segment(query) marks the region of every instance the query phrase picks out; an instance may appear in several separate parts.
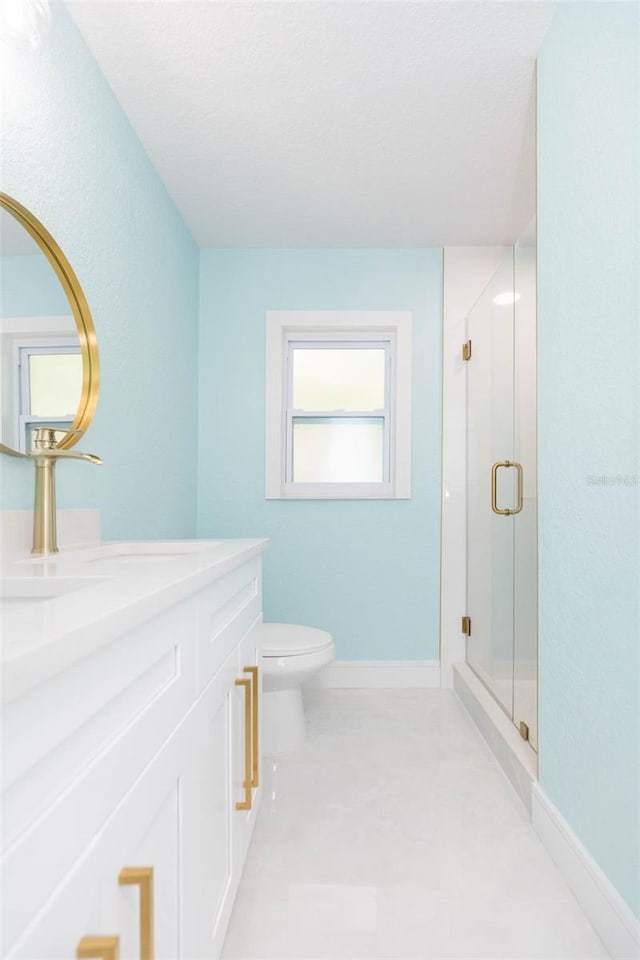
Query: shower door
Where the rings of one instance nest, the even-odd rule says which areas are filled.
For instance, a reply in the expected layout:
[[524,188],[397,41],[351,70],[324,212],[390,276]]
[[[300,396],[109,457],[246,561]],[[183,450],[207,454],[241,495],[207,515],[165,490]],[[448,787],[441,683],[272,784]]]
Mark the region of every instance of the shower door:
[[467,318],[467,335],[472,351],[467,364],[467,613],[470,618],[470,633],[467,638],[467,662],[534,748],[537,743],[537,620],[535,406],[535,247],[519,244],[509,252]]

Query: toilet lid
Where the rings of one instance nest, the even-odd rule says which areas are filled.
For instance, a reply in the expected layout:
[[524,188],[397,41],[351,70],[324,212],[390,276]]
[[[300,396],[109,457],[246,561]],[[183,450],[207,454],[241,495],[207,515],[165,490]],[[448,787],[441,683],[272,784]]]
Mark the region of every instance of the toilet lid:
[[261,648],[263,657],[276,657],[300,655],[320,651],[333,643],[331,634],[316,628],[292,624],[276,623],[263,623],[261,630]]

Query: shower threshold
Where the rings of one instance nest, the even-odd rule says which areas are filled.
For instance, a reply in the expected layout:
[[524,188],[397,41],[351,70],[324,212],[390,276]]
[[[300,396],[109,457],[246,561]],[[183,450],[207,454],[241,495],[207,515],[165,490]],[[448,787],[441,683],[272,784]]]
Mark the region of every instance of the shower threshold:
[[453,664],[453,684],[455,692],[494,754],[498,762],[527,810],[531,814],[531,797],[533,784],[537,778],[537,756],[529,744],[522,739],[511,721],[471,668],[465,663]]

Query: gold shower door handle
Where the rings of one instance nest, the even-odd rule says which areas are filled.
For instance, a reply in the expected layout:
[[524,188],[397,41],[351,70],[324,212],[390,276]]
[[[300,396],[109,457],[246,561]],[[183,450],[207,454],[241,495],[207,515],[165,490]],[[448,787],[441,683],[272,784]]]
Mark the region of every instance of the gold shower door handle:
[[125,867],[120,872],[118,881],[121,886],[128,885],[139,885],[140,938],[140,960],[154,960],[154,893],[153,882],[154,872],[152,867]]
[[252,750],[252,773],[251,784],[253,788],[259,787],[259,669],[256,665],[252,666],[244,667],[243,672],[251,674],[252,694],[252,723],[251,728]]
[[235,685],[244,687],[245,695],[245,771],[244,785],[245,793],[245,797],[244,801],[236,802],[235,807],[236,810],[251,810],[252,804],[252,750],[251,746],[252,740],[251,734],[252,716],[252,702],[251,679],[235,679]]
[[99,960],[119,960],[119,937],[85,937],[77,944],[76,954],[77,958],[99,958]]
[[[523,470],[522,465],[518,462],[507,460],[495,462],[492,467],[491,480],[491,508],[494,513],[503,516],[509,516],[517,514],[521,512],[523,508]],[[517,504],[515,508],[508,508],[502,509],[497,506],[497,473],[500,468],[512,468],[516,469],[517,477]]]

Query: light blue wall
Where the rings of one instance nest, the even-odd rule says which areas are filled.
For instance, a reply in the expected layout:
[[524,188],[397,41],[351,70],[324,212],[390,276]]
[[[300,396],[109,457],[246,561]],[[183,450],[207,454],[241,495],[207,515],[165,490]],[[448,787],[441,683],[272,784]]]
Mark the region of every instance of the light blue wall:
[[[204,250],[201,255],[199,536],[268,536],[272,542],[264,560],[265,619],[314,625],[333,632],[341,659],[434,659],[438,657],[441,376],[441,250]],[[405,501],[265,501],[264,489],[265,312],[271,309],[406,309],[414,314],[413,499]]]
[[[3,46],[1,65],[3,88],[2,141],[2,189],[30,208],[56,238],[76,271],[93,313],[99,343],[102,381],[97,415],[80,448],[103,456],[104,467],[67,463],[58,465],[59,505],[101,507],[105,538],[193,536],[196,522],[198,250],[102,74],[61,3],[53,5],[53,30],[39,55]],[[3,508],[31,507],[32,498],[32,465],[1,457]]]
[[638,237],[639,7],[632,3],[561,3],[543,46],[538,67],[539,418],[540,602],[540,784],[636,914],[640,912],[640,805],[639,522]]
[[51,266],[44,255],[30,255],[0,256],[0,315],[6,317],[53,316],[71,315],[71,310],[63,290]]

